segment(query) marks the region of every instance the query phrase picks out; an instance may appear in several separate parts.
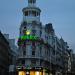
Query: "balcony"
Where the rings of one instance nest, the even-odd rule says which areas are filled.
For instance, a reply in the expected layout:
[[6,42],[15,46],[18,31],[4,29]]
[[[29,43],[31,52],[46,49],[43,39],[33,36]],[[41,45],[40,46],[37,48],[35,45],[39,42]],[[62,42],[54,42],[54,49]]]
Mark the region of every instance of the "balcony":
[[42,57],[38,56],[31,55],[28,55],[24,56],[20,56],[17,58],[21,58],[24,59],[22,58],[29,59],[45,59],[41,56]]

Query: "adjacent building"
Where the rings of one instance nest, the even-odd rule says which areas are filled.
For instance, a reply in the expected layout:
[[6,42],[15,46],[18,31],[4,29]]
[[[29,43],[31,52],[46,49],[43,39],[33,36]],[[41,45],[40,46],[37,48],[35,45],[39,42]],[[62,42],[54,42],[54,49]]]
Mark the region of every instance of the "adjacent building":
[[10,48],[9,43],[1,32],[0,33],[0,75],[8,75],[9,67],[9,66],[11,62],[11,61]]
[[17,60],[18,51],[17,53],[18,49],[17,46],[15,44],[15,39],[11,39],[9,38],[9,34],[4,34],[4,36],[7,40],[9,43],[10,48],[11,60],[12,58],[9,68],[9,72],[14,72],[16,63],[16,58]]
[[75,75],[75,53],[72,53],[72,61],[71,66],[72,64],[71,69],[71,74],[74,75]]
[[62,53],[62,72],[64,75],[71,72],[71,68],[72,58],[72,51],[74,50],[69,49],[69,47],[67,43],[68,42],[65,42],[62,38],[60,39],[61,43]]

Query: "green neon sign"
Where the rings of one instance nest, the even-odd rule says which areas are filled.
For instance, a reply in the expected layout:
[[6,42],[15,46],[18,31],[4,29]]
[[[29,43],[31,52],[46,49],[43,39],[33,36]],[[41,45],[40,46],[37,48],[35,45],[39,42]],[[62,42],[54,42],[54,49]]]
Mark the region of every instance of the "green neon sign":
[[23,35],[25,36],[21,36],[20,39],[23,40],[38,40],[39,38],[35,36],[31,35]]

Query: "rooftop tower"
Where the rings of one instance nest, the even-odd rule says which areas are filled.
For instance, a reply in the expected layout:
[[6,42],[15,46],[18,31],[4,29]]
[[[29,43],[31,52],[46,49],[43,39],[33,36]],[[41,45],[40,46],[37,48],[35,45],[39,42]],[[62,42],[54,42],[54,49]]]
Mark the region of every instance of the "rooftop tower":
[[28,23],[32,23],[32,21],[40,22],[40,14],[41,10],[37,7],[36,6],[36,0],[28,0],[28,6],[24,8],[23,9],[23,21],[26,21]]

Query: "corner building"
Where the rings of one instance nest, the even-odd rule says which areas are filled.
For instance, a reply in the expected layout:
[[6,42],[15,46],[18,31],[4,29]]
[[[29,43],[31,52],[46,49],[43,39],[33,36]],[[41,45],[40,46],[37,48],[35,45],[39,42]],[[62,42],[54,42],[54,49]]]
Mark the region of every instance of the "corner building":
[[20,27],[20,33],[18,41],[19,51],[16,68],[18,74],[21,75],[52,75],[53,73],[54,71],[55,73],[55,63],[56,65],[55,60],[56,62],[55,57],[55,33],[51,23],[44,25],[43,26],[41,22],[40,21],[40,16],[41,10],[37,7],[36,6],[36,0],[28,0],[28,6],[24,8],[23,8],[22,12],[23,10],[23,20]]

